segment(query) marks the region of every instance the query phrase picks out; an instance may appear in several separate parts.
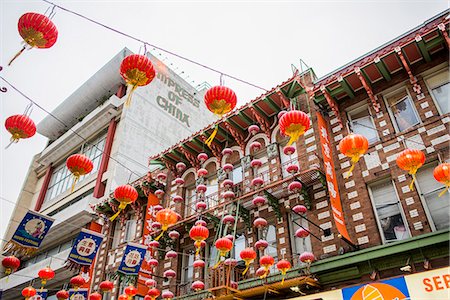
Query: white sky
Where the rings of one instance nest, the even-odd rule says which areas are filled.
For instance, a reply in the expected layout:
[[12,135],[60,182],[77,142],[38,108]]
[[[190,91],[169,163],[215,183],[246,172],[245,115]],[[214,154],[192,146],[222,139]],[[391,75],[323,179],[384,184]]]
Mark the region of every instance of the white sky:
[[[390,40],[448,8],[450,1],[362,1],[220,1],[54,1],[61,5],[156,45],[258,85],[268,90],[292,76],[291,63],[299,67],[299,58],[303,59],[320,77]],[[5,68],[0,74],[44,107],[52,110],[124,47],[138,53],[140,44],[56,8],[56,15],[53,19],[59,31],[58,41],[51,49],[26,51],[10,68],[6,66],[9,60],[21,47],[21,39],[17,31],[17,21],[24,12],[44,13],[49,5],[41,1],[0,0],[0,65]],[[33,155],[43,150],[47,139],[37,134],[31,139],[22,141],[6,150],[4,148],[10,137],[2,125],[0,136],[0,161],[1,165],[0,190],[0,238],[4,235],[14,204],[19,194]],[[181,61],[163,53],[159,58],[163,59],[185,77],[189,75],[188,81],[195,80],[196,84],[207,81],[213,85],[220,83],[218,75],[194,65]],[[7,93],[0,93],[1,101],[0,108],[2,124],[9,115],[22,113],[28,102],[10,88]],[[241,104],[260,96],[261,91],[225,78],[225,84],[235,90]],[[35,106],[31,117],[38,123],[46,115]],[[5,85],[0,80],[0,87]]]

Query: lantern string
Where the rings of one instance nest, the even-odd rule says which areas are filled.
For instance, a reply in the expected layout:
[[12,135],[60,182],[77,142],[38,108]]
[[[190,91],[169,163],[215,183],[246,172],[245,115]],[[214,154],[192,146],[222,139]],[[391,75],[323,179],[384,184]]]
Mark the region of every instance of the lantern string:
[[248,85],[262,90],[268,93],[268,90],[257,85],[223,72],[214,68],[208,66],[171,51],[150,43],[126,33],[107,25],[86,16],[82,14],[56,4],[48,0],[42,0],[42,1],[52,5],[66,12],[70,13],[86,20],[97,25],[114,32],[118,34],[149,46],[181,59],[219,74],[226,76],[237,81]]

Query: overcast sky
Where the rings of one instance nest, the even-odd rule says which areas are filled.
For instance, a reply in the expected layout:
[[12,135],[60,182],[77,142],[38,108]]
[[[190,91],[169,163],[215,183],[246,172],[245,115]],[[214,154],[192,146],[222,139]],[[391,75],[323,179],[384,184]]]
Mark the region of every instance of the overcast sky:
[[[87,1],[54,1],[56,3],[156,45],[268,89],[286,80],[292,75],[291,64],[299,67],[300,58],[320,77],[390,40],[448,8],[449,1],[362,1],[219,1]],[[21,39],[17,31],[17,22],[21,15],[27,12],[44,13],[49,5],[42,1],[0,0],[0,65],[4,67],[1,74],[29,96],[47,109],[52,110],[124,47],[136,52],[140,50],[141,44],[58,9],[53,20],[59,31],[58,41],[51,49],[27,51],[18,58],[10,68],[6,66],[9,60],[21,47]],[[10,136],[3,127],[1,131],[0,160],[1,165],[0,200],[0,236],[2,237],[33,156],[44,148],[47,139],[38,134],[31,139],[22,141],[4,150]],[[190,81],[194,80],[194,85],[206,81],[213,85],[219,84],[219,75],[180,60],[160,51],[152,52]],[[1,101],[0,109],[2,122],[10,115],[22,113],[28,102],[10,88],[7,93],[0,93]],[[255,98],[264,91],[260,91],[225,77],[225,84],[235,90],[241,105]],[[35,106],[31,116],[37,124],[46,115]]]

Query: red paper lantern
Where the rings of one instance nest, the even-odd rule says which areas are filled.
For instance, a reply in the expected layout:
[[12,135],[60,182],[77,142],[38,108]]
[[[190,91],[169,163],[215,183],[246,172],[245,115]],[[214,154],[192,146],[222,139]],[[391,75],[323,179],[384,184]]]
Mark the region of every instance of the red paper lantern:
[[196,254],[197,256],[200,251],[201,247],[201,242],[205,240],[209,237],[209,232],[208,228],[204,226],[199,224],[194,226],[190,229],[189,234],[191,239],[194,240],[194,244],[196,248]]
[[86,283],[85,279],[80,275],[73,277],[70,279],[70,283],[75,290],[82,286]]
[[255,196],[257,197],[253,198],[252,203],[254,205],[258,207],[259,207],[265,204],[266,203],[266,199],[264,197],[260,196]]
[[20,35],[23,39],[26,44],[22,48],[10,61],[8,65],[10,65],[26,48],[27,44],[31,48],[38,48],[43,49],[52,47],[55,43],[58,36],[58,32],[56,27],[50,19],[44,15],[36,13],[26,13],[21,16],[18,22],[18,30]]
[[[237,99],[236,95],[233,90],[227,87],[223,86],[214,86],[207,91],[204,97],[204,101],[208,109],[220,118],[229,112],[234,109],[237,103]],[[214,131],[210,136],[205,142],[206,145],[210,146],[214,138],[218,131],[218,125],[216,125]]]
[[303,228],[299,228],[296,232],[295,235],[296,237],[301,238],[305,238],[309,236],[310,234],[310,232]]
[[166,300],[171,300],[174,296],[174,294],[170,291],[166,291],[162,293],[161,297]]
[[301,111],[295,110],[284,113],[279,120],[279,124],[281,133],[290,137],[290,139],[287,145],[289,146],[298,140],[298,138],[302,135],[309,129],[310,125],[310,119],[307,114]]
[[121,294],[120,296],[119,294],[118,300],[129,300],[129,297],[125,294]]
[[130,285],[124,289],[124,293],[128,296],[128,299],[132,299],[137,293],[138,292],[136,288],[132,285]]
[[157,288],[153,288],[149,289],[149,290],[147,294],[150,298],[151,300],[155,300],[161,293]]
[[176,277],[176,272],[174,270],[170,269],[165,271],[164,270],[163,277],[171,279]]
[[97,292],[95,292],[89,295],[89,300],[102,300],[102,295]]
[[269,255],[264,255],[266,256],[262,256],[259,261],[261,266],[264,267],[264,268],[266,272],[261,276],[260,277],[261,279],[266,277],[268,274],[269,269],[274,263],[274,259],[273,257]]
[[69,156],[66,161],[66,165],[69,170],[72,174],[74,178],[74,179],[71,190],[73,192],[75,186],[80,177],[89,173],[93,170],[93,162],[86,156],[82,154],[75,154],[70,156]]
[[55,272],[49,267],[47,267],[40,270],[39,269],[38,275],[41,280],[42,287],[43,285],[44,287],[48,280],[49,280],[53,279],[55,275]]
[[195,268],[202,269],[205,267],[205,261],[204,261],[200,259],[199,260],[195,260],[193,263],[193,267]]
[[138,197],[138,193],[136,189],[130,185],[121,185],[116,188],[114,192],[114,197],[120,204],[118,208],[118,211],[109,219],[112,221],[119,215],[121,211],[125,209],[127,205],[134,203],[137,199]]
[[5,121],[5,127],[7,131],[11,134],[10,143],[17,143],[20,139],[24,139],[29,138],[35,135],[36,131],[36,125],[32,119],[25,115],[15,115],[8,117]]
[[254,244],[256,245],[254,245],[257,250],[261,251],[267,248],[268,246],[268,242],[264,240],[259,240]]
[[172,259],[177,258],[178,254],[178,253],[172,250],[171,250],[167,252],[165,256],[166,259]]
[[224,238],[220,238],[215,242],[215,246],[219,252],[218,261],[214,267],[212,268],[215,268],[220,264],[221,260],[221,258],[226,256],[228,252],[232,249],[233,245],[233,243],[230,239],[223,237]]
[[69,294],[68,291],[64,290],[61,290],[56,293],[56,295],[57,299],[60,300],[65,300],[69,298]]
[[151,279],[147,279],[145,282],[145,286],[148,286],[146,287],[151,288],[156,287],[157,283],[156,280],[149,278]]
[[240,252],[240,257],[245,263],[246,267],[242,273],[242,275],[245,275],[248,270],[250,265],[256,258],[257,255],[255,251],[254,250],[250,248],[246,248]]
[[267,220],[263,218],[259,217],[260,218],[255,219],[253,223],[254,227],[259,228],[257,229],[262,228],[263,228],[267,226],[268,224]]
[[2,259],[2,265],[5,269],[5,275],[7,275],[7,276],[16,271],[20,266],[20,261],[17,257],[13,256],[7,256]]
[[102,281],[99,285],[100,290],[104,293],[107,293],[112,291],[114,287],[114,283],[110,281],[106,280],[104,281]]
[[22,291],[22,296],[24,296],[26,300],[27,300],[32,297],[36,295],[36,290],[31,286],[29,286],[25,288]]
[[167,208],[157,212],[156,217],[155,215],[156,220],[162,224],[161,233],[158,237],[154,238],[156,242],[170,226],[174,224],[178,221],[178,218],[176,214],[172,209]]
[[342,154],[350,158],[352,163],[351,167],[347,173],[346,173],[345,177],[348,178],[350,174],[353,170],[356,164],[363,155],[367,152],[368,148],[368,142],[367,138],[361,135],[352,133],[341,140],[339,144],[339,149]]
[[444,193],[450,189],[450,163],[441,163],[434,169],[433,174],[434,178],[439,182],[445,185],[446,188],[439,194],[440,198]]
[[413,190],[413,184],[415,180],[415,175],[418,169],[424,164],[425,160],[425,156],[423,152],[419,150],[415,149],[406,149],[400,153],[396,160],[397,164],[401,169],[409,172],[409,173],[413,178],[409,186],[410,190]]
[[315,261],[315,256],[310,252],[303,252],[300,256],[299,258],[301,262],[305,263],[310,264]]
[[149,58],[143,55],[136,54],[132,54],[124,58],[121,64],[120,69],[120,74],[126,83],[131,86],[131,90],[124,105],[127,107],[131,104],[131,98],[134,91],[140,86],[144,86],[149,84],[153,80],[156,75],[156,73],[152,63]]
[[276,266],[279,271],[281,272],[282,276],[282,280],[281,284],[284,284],[285,276],[287,272],[291,267],[291,266],[290,262],[284,259],[283,259],[279,261]]
[[168,234],[171,239],[174,240],[178,239],[180,235],[178,231],[172,230],[174,231],[170,231],[169,234]]
[[205,288],[205,284],[201,281],[194,281],[191,286],[191,288],[195,291],[199,291],[204,289]]
[[306,213],[307,212],[307,208],[303,205],[297,205],[295,206],[294,206],[292,210],[296,213],[298,214],[302,214],[302,215]]

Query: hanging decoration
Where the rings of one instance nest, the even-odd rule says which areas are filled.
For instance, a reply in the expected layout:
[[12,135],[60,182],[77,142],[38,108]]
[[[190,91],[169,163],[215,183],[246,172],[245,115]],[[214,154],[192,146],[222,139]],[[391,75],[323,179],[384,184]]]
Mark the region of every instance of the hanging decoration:
[[114,197],[120,204],[118,208],[118,210],[111,218],[110,216],[110,221],[114,221],[120,213],[121,211],[125,209],[127,205],[134,203],[137,199],[138,197],[138,193],[136,189],[130,185],[121,185],[116,188],[114,192]]
[[24,114],[25,115],[15,115],[8,117],[5,121],[5,127],[7,131],[11,134],[10,143],[6,148],[13,143],[17,143],[21,139],[26,139],[31,137],[35,135],[36,131],[36,126],[34,122],[31,118]]
[[175,278],[176,276],[176,272],[174,270],[170,269],[165,271],[164,270],[163,277],[170,279]]
[[81,286],[83,286],[86,282],[85,278],[80,275],[79,275],[72,277],[70,280],[70,284],[76,292]]
[[96,256],[98,250],[104,238],[103,234],[86,229],[82,228],[76,239],[67,259],[67,264],[70,269],[79,271],[81,268],[85,272],[87,272],[93,263]]
[[120,264],[117,270],[117,274],[121,276],[130,276],[132,277],[137,276],[147,251],[147,246],[139,244],[128,242],[126,247]]
[[250,125],[248,128],[248,132],[253,136],[257,134],[258,132],[259,134],[260,129],[258,125]]
[[290,139],[287,145],[289,146],[296,142],[301,135],[302,135],[309,129],[311,121],[307,114],[301,111],[297,110],[292,110],[287,112],[281,116],[279,120],[279,124],[281,133],[290,137]]
[[70,289],[69,292],[69,299],[88,299],[88,290],[87,288],[83,288],[81,289]]
[[295,180],[288,185],[288,190],[293,193],[297,193],[301,191],[302,187],[302,186],[301,182]]
[[255,260],[257,255],[255,251],[254,250],[250,248],[246,248],[240,252],[240,257],[245,263],[246,268],[244,270],[241,275],[245,275],[249,268],[251,263]]
[[204,260],[198,259],[199,260],[195,260],[193,263],[194,270],[195,269],[204,269],[205,265],[206,265]]
[[136,294],[137,296],[137,289],[132,285],[130,285],[124,289],[125,294],[127,295],[129,300],[131,300]]
[[441,163],[434,169],[433,174],[433,175],[436,180],[437,181],[445,186],[445,189],[439,194],[439,198],[440,197],[445,194],[446,191],[449,191],[450,187],[450,163]]
[[10,241],[5,244],[4,253],[14,254],[19,257],[30,256],[34,254],[38,249],[42,241],[48,232],[54,221],[54,219],[36,212],[29,210],[22,219],[17,228]]
[[276,265],[277,269],[281,272],[282,276],[282,280],[281,283],[283,286],[285,278],[285,277],[288,270],[291,269],[291,263],[288,261],[284,259],[281,259]]
[[31,286],[27,286],[29,287],[25,287],[22,291],[22,296],[26,298],[24,299],[27,300],[36,295],[36,290]]
[[99,285],[100,290],[105,294],[109,293],[113,290],[114,286],[114,283],[108,280],[104,280],[106,281],[102,281]]
[[155,78],[156,74],[154,67],[152,63],[149,58],[143,55],[135,54],[131,54],[123,59],[120,68],[120,74],[126,83],[127,85],[131,86],[131,90],[129,94],[125,103],[126,108],[130,106],[131,102],[132,95],[136,89],[140,86],[146,86]]
[[310,234],[310,232],[303,228],[299,228],[296,232],[295,235],[296,237],[301,238],[305,238],[309,236]]
[[5,273],[3,273],[7,276],[11,274],[17,270],[20,266],[20,261],[17,257],[13,256],[7,256],[2,259],[2,265],[5,269]]
[[203,290],[204,290],[205,286],[205,285],[202,281],[196,280],[198,281],[194,281],[191,286],[192,290],[196,291],[197,292]]
[[[128,296],[125,294],[121,294],[120,296],[119,294],[118,300],[128,300]],[[144,299],[146,300],[145,297]]]
[[157,283],[156,280],[149,278],[151,279],[147,279],[145,282],[145,286],[149,288],[149,289],[155,287],[156,287]]
[[147,294],[150,298],[151,300],[155,300],[156,298],[160,296],[161,292],[156,288],[151,288],[147,293]]
[[262,251],[268,247],[268,242],[264,240],[259,240],[254,244],[256,245],[254,245],[257,250]]
[[303,205],[297,205],[292,208],[292,209],[295,213],[303,215],[307,212],[307,208]]
[[168,259],[173,259],[177,258],[178,254],[178,253],[172,250],[170,250],[166,253],[165,258]]
[[65,290],[59,290],[56,294],[57,300],[65,300],[69,298],[69,292]]
[[72,174],[74,179],[72,184],[71,191],[72,193],[74,190],[75,186],[78,181],[80,177],[90,173],[93,169],[93,162],[86,156],[82,154],[74,154],[70,156],[69,156],[66,161],[66,165],[69,170]]
[[258,229],[261,229],[267,226],[268,224],[267,220],[263,218],[259,217],[255,219],[253,223],[253,226]]
[[269,272],[269,268],[274,264],[274,259],[272,256],[268,255],[265,255],[261,257],[259,263],[260,261],[260,265],[264,268],[265,272],[264,274],[260,276],[261,279],[266,278]]
[[164,291],[161,295],[161,297],[165,300],[172,300],[170,299],[174,298],[174,294],[170,291]]
[[222,257],[225,257],[232,248],[233,246],[233,242],[228,239],[224,237],[223,238],[219,238],[215,243],[215,246],[219,253],[217,260],[218,260],[216,264],[214,265],[213,269],[217,268],[218,266],[221,262]]
[[41,285],[42,285],[41,289],[42,291],[45,285],[46,285],[47,281],[53,279],[55,275],[55,273],[48,265],[47,267],[40,270],[39,269],[38,276],[41,280]]
[[396,160],[398,167],[403,170],[408,171],[413,178],[409,186],[410,190],[414,190],[413,184],[415,180],[415,175],[418,169],[424,164],[425,160],[425,156],[423,152],[419,150],[415,149],[404,149],[398,156]]
[[305,263],[310,264],[315,261],[315,256],[310,252],[303,252],[300,256],[299,258],[301,262]]
[[24,13],[20,18],[18,22],[18,30],[20,35],[23,39],[24,45],[20,51],[11,59],[8,65],[11,65],[14,60],[25,51],[28,46],[29,49],[36,48],[44,49],[52,47],[55,43],[58,36],[58,32],[56,27],[52,21],[46,16],[41,14],[35,13]]
[[257,269],[255,273],[256,276],[261,278],[262,276],[267,277],[267,276],[270,272],[270,269],[266,271],[264,267],[261,267]]
[[155,238],[155,241],[158,241],[171,225],[175,224],[178,220],[178,218],[176,214],[172,209],[167,208],[157,212],[155,217],[156,221],[160,222],[162,225],[161,231],[160,235]]
[[266,203],[266,198],[262,196],[257,196],[252,199],[252,204],[258,207],[260,207]]
[[201,224],[198,225],[195,225],[190,229],[189,234],[191,239],[194,240],[194,244],[196,249],[196,255],[198,255],[201,249],[201,242],[205,240],[209,237],[209,229]]
[[102,295],[100,293],[96,292],[92,293],[89,296],[89,300],[102,300]]
[[352,133],[344,138],[339,142],[339,149],[342,154],[350,158],[352,164],[350,169],[345,173],[345,178],[348,178],[354,169],[356,164],[363,155],[367,152],[369,144],[367,138],[361,135]]
[[[220,118],[229,112],[234,109],[237,103],[237,99],[236,95],[233,90],[227,87],[223,86],[214,86],[207,91],[204,97],[204,101],[208,109]],[[213,132],[210,136],[204,143],[210,148],[212,142],[218,131],[218,123]]]

